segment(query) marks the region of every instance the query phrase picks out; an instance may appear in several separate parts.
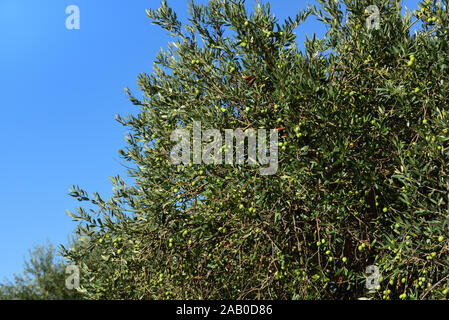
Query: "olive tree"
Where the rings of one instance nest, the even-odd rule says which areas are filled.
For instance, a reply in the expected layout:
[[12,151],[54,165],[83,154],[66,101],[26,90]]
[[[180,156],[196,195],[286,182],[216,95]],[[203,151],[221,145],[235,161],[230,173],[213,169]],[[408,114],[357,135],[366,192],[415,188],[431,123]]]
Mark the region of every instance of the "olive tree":
[[[74,186],[71,195],[94,206],[94,210],[79,209],[70,215],[80,223],[76,232],[85,239],[75,250],[65,250],[65,257],[80,266],[85,297],[96,299],[344,299],[366,298],[383,299],[440,299],[448,294],[449,145],[448,118],[449,71],[447,2],[424,1],[417,10],[401,15],[401,2],[391,0],[366,0],[320,1],[281,23],[272,14],[268,3],[248,8],[243,1],[212,0],[206,5],[190,4],[190,20],[184,25],[164,0],[158,10],[146,10],[153,22],[167,31],[173,41],[157,56],[152,74],[139,74],[138,84],[143,95],[140,99],[127,90],[130,100],[138,109],[137,113],[116,119],[129,129],[126,149],[119,151],[128,168],[129,183],[120,177],[113,177],[114,194],[108,201]],[[188,162],[174,165],[173,151],[177,144],[172,135],[177,128],[193,133],[195,122],[201,122],[204,129],[276,130],[278,137],[278,168],[273,175],[262,175],[259,166],[253,164]],[[322,22],[327,32],[323,38],[307,38],[303,50],[298,48],[295,33],[303,22],[313,16]],[[217,151],[219,158],[227,152],[226,144]],[[367,268],[376,273],[367,276]],[[253,150],[245,145],[248,154]]]

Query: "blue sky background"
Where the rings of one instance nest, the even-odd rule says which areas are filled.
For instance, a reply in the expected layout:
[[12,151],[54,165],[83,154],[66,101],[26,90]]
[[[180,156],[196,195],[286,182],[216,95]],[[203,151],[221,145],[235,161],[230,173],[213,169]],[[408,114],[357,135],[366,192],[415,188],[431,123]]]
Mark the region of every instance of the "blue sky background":
[[[111,194],[110,176],[125,174],[116,150],[125,146],[125,128],[115,121],[115,114],[125,115],[137,111],[125,95],[124,88],[128,86],[137,96],[136,81],[139,72],[151,73],[153,60],[161,47],[165,47],[171,38],[157,26],[151,25],[144,9],[159,7],[160,0],[134,0],[130,1],[110,0],[0,0],[0,108],[1,114],[0,129],[0,281],[22,270],[22,264],[30,248],[48,238],[54,244],[65,244],[75,225],[65,213],[66,209],[72,210],[80,204],[68,195],[68,189],[73,185],[78,185],[90,193],[98,191],[104,199]],[[306,6],[307,0],[272,0],[272,10],[281,21]],[[68,5],[76,5],[80,8],[81,30],[67,30],[65,26],[66,15],[65,10]],[[297,30],[299,45],[305,38],[305,33],[322,35],[324,31],[320,23],[311,20]],[[169,4],[184,22],[187,16],[187,0],[168,0]],[[403,2],[409,8],[416,8],[417,0]]]

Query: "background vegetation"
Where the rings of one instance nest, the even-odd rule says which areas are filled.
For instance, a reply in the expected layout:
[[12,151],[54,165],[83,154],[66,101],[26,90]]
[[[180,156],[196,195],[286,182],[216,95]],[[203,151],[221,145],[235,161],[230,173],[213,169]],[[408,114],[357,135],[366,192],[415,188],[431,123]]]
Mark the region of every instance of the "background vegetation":
[[67,290],[65,286],[65,280],[67,276],[65,273],[65,265],[60,257],[58,257],[55,249],[51,243],[48,242],[42,245],[38,245],[32,250],[30,250],[30,258],[24,262],[24,271],[20,274],[13,275],[13,281],[3,281],[0,285],[0,300],[74,300],[82,297],[77,291],[71,290]]

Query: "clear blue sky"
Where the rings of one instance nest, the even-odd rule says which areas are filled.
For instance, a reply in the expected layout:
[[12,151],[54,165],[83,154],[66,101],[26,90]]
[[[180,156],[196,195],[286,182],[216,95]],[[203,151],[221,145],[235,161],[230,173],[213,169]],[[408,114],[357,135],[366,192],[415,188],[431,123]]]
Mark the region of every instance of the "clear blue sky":
[[[159,7],[160,1],[152,0],[123,1],[119,0],[0,0],[0,109],[2,117],[0,128],[0,280],[22,270],[23,260],[31,247],[48,239],[55,244],[65,243],[75,225],[65,213],[66,209],[72,210],[80,204],[68,195],[68,189],[73,185],[79,185],[90,193],[98,191],[104,198],[111,194],[110,176],[125,173],[116,150],[125,146],[125,129],[115,121],[115,114],[125,115],[137,110],[128,101],[123,89],[128,85],[137,95],[136,78],[140,72],[151,73],[154,56],[171,40],[159,27],[151,25],[144,9]],[[283,19],[306,6],[307,0],[272,0],[272,8],[277,17]],[[76,5],[80,8],[81,30],[67,30],[65,26],[66,15],[65,10],[68,5]],[[323,35],[322,25],[312,20],[297,30],[300,45],[304,39],[304,33]],[[187,16],[187,0],[168,0],[169,5],[176,10],[183,21]],[[404,1],[409,8],[415,8],[417,0]]]

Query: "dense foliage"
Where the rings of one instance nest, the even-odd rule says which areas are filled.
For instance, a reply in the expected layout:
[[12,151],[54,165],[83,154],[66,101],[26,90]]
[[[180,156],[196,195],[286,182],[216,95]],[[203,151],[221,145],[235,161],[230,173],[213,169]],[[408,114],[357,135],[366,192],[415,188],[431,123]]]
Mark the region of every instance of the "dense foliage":
[[[113,176],[114,196],[107,200],[74,186],[71,196],[94,205],[94,210],[79,209],[70,215],[80,223],[76,232],[82,241],[72,250],[64,249],[65,257],[81,267],[83,297],[95,299],[353,299],[364,297],[379,299],[442,299],[449,293],[449,166],[449,114],[449,46],[447,2],[425,1],[418,10],[401,15],[401,1],[383,0],[320,1],[320,7],[310,7],[280,25],[266,3],[248,11],[243,1],[210,0],[207,6],[191,4],[189,24],[183,25],[164,0],[160,9],[146,11],[153,22],[168,31],[173,40],[157,57],[152,75],[141,74],[137,80],[144,97],[139,100],[127,89],[131,102],[139,108],[138,114],[116,119],[129,129],[127,148],[119,152],[127,163],[132,184]],[[279,130],[279,169],[274,176],[261,176],[258,167],[243,165],[200,165],[174,166],[170,160],[171,132],[177,128],[191,129],[194,121],[201,121],[204,128],[266,128]],[[327,26],[326,37],[307,39],[304,51],[298,49],[294,32],[301,23],[314,16]],[[377,264],[381,274],[379,287],[369,292],[365,287],[366,267]],[[365,9],[373,3],[379,8],[380,28],[367,28],[366,21],[371,13]]]

